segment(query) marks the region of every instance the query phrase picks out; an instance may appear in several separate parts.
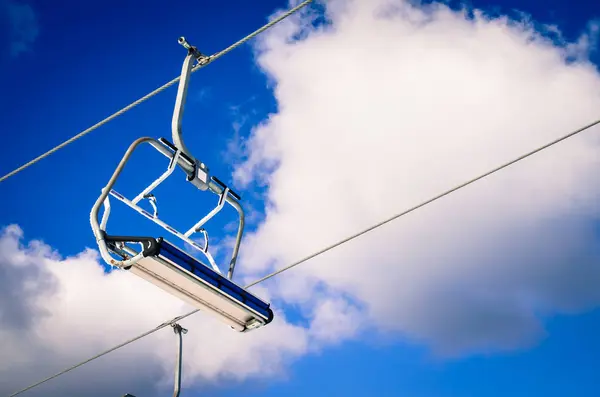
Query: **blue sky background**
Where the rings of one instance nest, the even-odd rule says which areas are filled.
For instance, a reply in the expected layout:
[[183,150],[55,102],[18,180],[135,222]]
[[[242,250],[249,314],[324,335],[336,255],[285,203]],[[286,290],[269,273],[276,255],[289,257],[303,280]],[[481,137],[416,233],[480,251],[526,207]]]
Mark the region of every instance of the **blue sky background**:
[[[39,1],[15,2],[0,0],[0,131],[3,141],[0,147],[0,171],[2,175],[98,121],[178,75],[186,52],[176,41],[181,34],[205,53],[214,53],[262,25],[275,8],[288,8],[285,2],[271,0],[251,3],[192,2],[74,1],[49,2]],[[548,338],[533,350],[446,362],[435,361],[423,350],[403,345],[376,345],[353,342],[305,357],[292,366],[288,380],[252,382],[227,389],[210,390],[211,395],[230,396],[251,390],[265,396],[342,395],[398,395],[415,397],[472,396],[596,396],[600,394],[600,341],[600,310],[583,315],[551,319],[547,326]],[[170,125],[176,85],[34,166],[0,184],[0,225],[19,224],[24,230],[26,239],[41,238],[65,256],[81,252],[84,247],[95,247],[89,224],[89,210],[129,144],[141,135],[170,138]],[[232,182],[227,146],[236,142],[238,132],[243,136],[276,107],[265,77],[254,65],[250,46],[243,46],[192,76],[183,128],[188,147],[222,180]],[[505,12],[517,7],[541,22],[557,24],[569,39],[577,37],[589,19],[600,14],[600,3],[560,1],[476,1],[469,3],[476,7]],[[165,159],[147,148],[124,177],[128,184],[119,184],[117,191],[132,195],[166,167]],[[159,200],[159,208],[167,221],[183,229],[196,220],[185,217],[197,197],[191,188],[189,198]],[[147,221],[128,211],[115,208],[109,227],[128,233],[148,227]],[[250,204],[260,209],[261,203],[256,191],[239,191]],[[221,225],[234,219],[229,211]],[[203,215],[202,208],[195,209],[198,219]],[[593,62],[600,64],[598,54],[592,55]],[[199,203],[210,204],[213,196]],[[195,395],[193,390],[185,390],[185,395]],[[182,173],[176,177],[184,184]]]

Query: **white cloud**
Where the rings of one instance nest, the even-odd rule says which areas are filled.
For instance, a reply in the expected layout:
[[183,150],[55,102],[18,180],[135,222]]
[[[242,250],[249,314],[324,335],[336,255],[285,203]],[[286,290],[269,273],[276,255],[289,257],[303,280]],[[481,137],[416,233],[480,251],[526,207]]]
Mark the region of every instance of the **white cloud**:
[[311,317],[315,320],[311,323],[310,332],[314,339],[314,343],[324,342],[328,344],[338,343],[349,337],[353,337],[362,327],[364,323],[361,315],[358,309],[347,301],[339,298],[330,298],[316,301]]
[[[595,67],[580,58],[590,50],[589,32],[577,42],[579,62],[566,62],[573,54],[573,45],[562,40],[549,41],[532,29],[541,25],[504,18],[492,19],[476,11],[473,20],[442,5],[415,7],[399,0],[327,1],[329,25],[302,34],[308,37],[298,42],[290,40],[308,21],[296,18],[266,34],[259,45],[258,63],[272,80],[279,111],[253,130],[245,158],[236,171],[237,182],[243,185],[252,182],[269,184],[266,220],[255,234],[247,237],[242,259],[260,272],[293,261],[451,187],[595,119],[600,105],[600,77]],[[274,281],[275,296],[304,305],[315,304],[314,292],[323,288],[344,293],[360,304],[362,318],[371,320],[377,331],[399,333],[427,343],[440,353],[452,354],[513,348],[533,343],[543,331],[541,319],[548,314],[580,311],[600,303],[600,252],[594,247],[593,221],[598,219],[600,192],[596,174],[600,161],[597,128],[474,185],[293,270]]]
[[[42,242],[32,241],[26,246],[22,246],[23,232],[16,226],[9,226],[0,237],[1,289],[3,295],[10,291],[13,297],[0,299],[0,394],[6,394],[124,341],[192,308],[147,282],[124,271],[105,274],[98,262],[97,251],[88,250],[75,257],[62,258]],[[199,313],[180,322],[190,330],[184,337],[184,380],[188,385],[201,379],[206,381],[241,380],[251,377],[268,377],[282,372],[285,360],[303,354],[307,348],[307,335],[304,329],[287,323],[284,314],[279,312],[269,327],[241,336],[210,316]],[[153,391],[157,377],[161,386],[171,387],[176,338],[170,328],[159,332],[95,363],[94,371],[80,372],[69,381],[59,378],[33,391],[45,395],[51,390],[62,393],[81,389],[81,379],[91,382],[85,389],[92,390],[97,374],[110,381],[97,390],[98,395],[132,392],[132,388],[143,388],[146,394]]]

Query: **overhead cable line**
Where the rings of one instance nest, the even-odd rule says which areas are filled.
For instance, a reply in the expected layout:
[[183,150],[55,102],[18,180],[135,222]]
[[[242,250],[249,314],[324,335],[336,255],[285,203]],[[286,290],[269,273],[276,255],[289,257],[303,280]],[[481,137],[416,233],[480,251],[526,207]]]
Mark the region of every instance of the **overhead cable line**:
[[[88,134],[105,124],[123,114],[138,105],[168,88],[180,80],[179,76],[130,104],[76,135],[19,167],[0,178],[0,182],[2,182],[54,153],[59,150]],[[305,0],[293,8],[287,11],[255,31],[226,48],[208,57],[206,61],[201,64],[196,65],[191,71],[192,73],[207,65],[245,43],[264,31],[296,12],[314,0]]]
[[[460,189],[495,173],[537,153],[593,127],[600,124],[600,119],[589,124],[535,149],[489,171],[465,182],[432,198],[384,220],[372,226],[335,243],[291,264],[281,268],[249,284],[245,288],[249,288],[286,271],[345,243],[369,232],[392,221],[410,213]],[[118,349],[145,337],[168,326],[171,326],[179,321],[201,311],[197,309],[165,322],[154,328],[99,354],[66,369],[58,373],[8,396],[13,397],[55,378]]]

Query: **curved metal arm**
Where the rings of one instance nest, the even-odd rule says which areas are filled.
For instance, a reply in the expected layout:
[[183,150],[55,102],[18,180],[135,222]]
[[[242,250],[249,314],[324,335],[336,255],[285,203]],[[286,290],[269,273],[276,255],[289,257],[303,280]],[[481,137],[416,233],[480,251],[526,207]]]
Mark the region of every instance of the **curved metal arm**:
[[[147,142],[153,142],[158,143],[154,138],[146,137],[142,137],[133,142],[130,146],[114,172],[108,183],[96,201],[90,213],[90,221],[94,235],[98,244],[101,256],[109,264],[119,267],[127,267],[139,261],[143,256],[142,252],[126,260],[115,260],[110,254],[105,240],[104,231],[101,227],[98,220],[99,209],[103,205],[116,181],[136,147],[142,143]],[[103,225],[105,226],[107,220],[103,220]]]
[[[175,369],[174,374],[174,386],[173,397],[179,397],[180,394],[182,373],[182,345],[183,343],[182,338],[182,334],[185,334],[189,331],[177,323],[172,324],[174,332],[178,337],[178,341],[176,353]],[[134,395],[127,393],[122,397],[135,397]]]
[[179,37],[178,42],[189,51],[183,63],[178,89],[172,121],[172,140],[176,147],[184,153],[193,159],[195,159],[188,150],[183,141],[181,127],[181,122],[184,110],[184,105],[186,100],[190,77],[193,66],[194,60],[197,60],[199,64],[207,63],[210,57],[204,55],[195,47],[189,44],[184,37]]
[[181,383],[182,356],[182,334],[187,333],[187,329],[183,328],[178,323],[172,324],[175,334],[179,335],[178,336],[178,342],[176,359],[175,370],[174,388],[173,397],[179,397],[180,393]]
[[172,128],[172,137],[173,143],[177,149],[190,158],[194,163],[194,169],[188,173],[188,180],[201,190],[206,190],[208,186],[208,169],[206,165],[193,156],[183,141],[181,124],[184,111],[184,105],[186,100],[190,77],[192,72],[194,60],[201,64],[209,63],[210,57],[202,54],[196,47],[192,46],[186,41],[184,37],[180,37],[178,41],[183,47],[187,49],[188,53],[183,63],[172,119],[171,130]]
[[188,54],[185,59],[182,68],[181,76],[178,88],[171,126],[172,128],[172,136],[173,144],[184,153],[193,159],[195,159],[185,145],[182,138],[181,123],[184,110],[184,106],[187,95],[187,93],[191,71],[195,57],[193,51],[188,51]]

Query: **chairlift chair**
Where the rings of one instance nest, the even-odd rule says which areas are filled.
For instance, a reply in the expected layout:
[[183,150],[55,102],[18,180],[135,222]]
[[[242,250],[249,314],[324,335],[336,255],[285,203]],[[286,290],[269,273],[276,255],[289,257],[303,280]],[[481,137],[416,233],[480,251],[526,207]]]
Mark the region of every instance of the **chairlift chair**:
[[[210,57],[204,55],[180,36],[179,43],[188,50],[183,64],[172,121],[172,142],[162,138],[141,137],[131,144],[91,210],[90,221],[102,258],[111,266],[127,270],[187,302],[197,308],[214,314],[236,331],[244,332],[264,326],[273,320],[273,312],[268,304],[232,281],[244,227],[244,212],[240,204],[241,197],[215,176],[210,176],[208,167],[192,155],[182,141],[181,121],[190,77],[195,60],[200,66],[210,61]],[[185,232],[178,231],[158,217],[157,198],[151,193],[171,175],[177,166],[185,172],[186,180],[202,191],[210,191],[218,196],[217,206]],[[106,231],[110,210],[109,195],[124,203],[202,253],[211,267],[193,257],[162,237],[109,235]],[[125,165],[136,148],[146,142],[170,160],[166,171],[134,198],[130,199],[112,189]],[[239,213],[239,224],[227,275],[223,275],[208,249],[208,232],[202,227],[228,203]],[[154,210],[152,214],[137,205],[146,198]],[[203,246],[190,239],[194,233],[200,233],[205,241]],[[102,206],[104,210],[101,220],[97,220]]]

